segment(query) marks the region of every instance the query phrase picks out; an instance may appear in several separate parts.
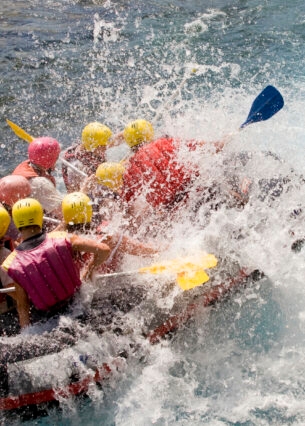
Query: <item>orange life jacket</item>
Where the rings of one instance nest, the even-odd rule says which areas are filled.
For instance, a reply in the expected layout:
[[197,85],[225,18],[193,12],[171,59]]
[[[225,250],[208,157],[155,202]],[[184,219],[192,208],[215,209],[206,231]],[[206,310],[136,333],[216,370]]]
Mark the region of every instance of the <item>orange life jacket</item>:
[[44,177],[51,181],[54,186],[56,186],[56,182],[54,177],[49,173],[48,172],[41,169],[40,168],[39,173],[35,170],[33,166],[31,165],[30,160],[25,160],[25,161],[19,164],[12,173],[12,175],[19,175],[29,179],[36,177]]

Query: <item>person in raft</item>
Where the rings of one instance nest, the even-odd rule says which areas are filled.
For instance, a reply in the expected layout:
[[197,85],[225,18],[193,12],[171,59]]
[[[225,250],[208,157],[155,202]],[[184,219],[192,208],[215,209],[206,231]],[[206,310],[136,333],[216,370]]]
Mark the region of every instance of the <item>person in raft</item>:
[[31,186],[31,196],[39,201],[48,215],[59,216],[61,209],[61,202],[63,197],[56,188],[56,182],[52,173],[54,170],[61,150],[58,142],[56,139],[49,137],[42,137],[33,140],[28,147],[28,159],[18,165],[12,173],[14,175],[22,176],[28,179]]
[[[108,259],[97,268],[97,273],[111,273],[119,270],[124,254],[128,254],[136,256],[148,257],[159,253],[158,247],[147,244],[144,244],[137,240],[128,237],[121,232],[116,232],[109,221],[93,219],[94,217],[91,199],[85,194],[81,192],[76,192],[65,195],[62,204],[62,211],[66,232],[84,235],[94,235],[95,240],[97,239],[103,242],[109,246],[111,251]],[[85,264],[90,257],[86,254],[80,258],[81,264]]]
[[[138,227],[148,220],[156,223],[168,219],[168,211],[172,212],[179,206],[188,199],[188,194],[193,182],[199,176],[199,172],[194,164],[185,164],[179,158],[178,150],[183,149],[191,152],[206,144],[206,141],[186,141],[166,136],[154,140],[154,130],[151,123],[141,118],[128,124],[123,131],[124,140],[131,149],[131,154],[124,163],[125,167],[123,178],[123,183],[120,195],[126,211],[134,220]],[[222,150],[224,143],[220,142],[210,143],[213,153]]]
[[[15,203],[12,210],[12,216],[15,224],[22,236],[22,241],[12,253],[2,262],[2,267],[14,282],[15,292],[9,294],[17,300],[17,308],[20,320],[20,326],[24,327],[30,324],[30,314],[31,304],[39,311],[54,312],[69,302],[80,287],[83,280],[90,278],[93,270],[108,258],[110,251],[108,245],[73,234],[68,234],[64,232],[54,232],[46,233],[42,232],[43,216],[43,209],[40,203],[32,198],[26,198]],[[93,257],[83,270],[79,269],[76,259],[77,254],[83,252],[92,253]]]
[[98,214],[105,220],[113,220],[115,216],[116,220],[117,221],[124,218],[122,217],[123,211],[123,207],[120,198],[120,193],[123,182],[123,176],[125,168],[123,164],[119,162],[104,162],[98,166],[95,173],[86,179],[81,187],[81,191],[88,195],[91,199],[93,203],[93,209],[94,213]]
[[[88,175],[92,175],[100,164],[106,161],[106,152],[108,147],[112,145],[112,132],[109,127],[98,122],[92,122],[83,127],[81,138],[81,143],[74,144],[65,151],[63,155],[64,160],[82,172]],[[76,172],[65,163],[62,163],[62,173],[67,192],[79,191],[84,180],[83,176]]]
[[[2,264],[6,258],[10,255],[11,251],[10,249],[6,247],[8,229],[10,225],[11,218],[7,210],[2,206],[0,206],[0,264]],[[0,288],[10,287],[14,285],[13,280],[9,276],[6,271],[0,268]],[[6,294],[0,294],[0,307],[1,313],[7,312],[12,305],[12,299],[8,298]],[[2,334],[2,323],[0,320],[0,334]],[[20,320],[22,321],[22,317]]]
[[8,212],[10,216],[10,223],[5,236],[4,237],[4,244],[8,249],[13,250],[19,241],[20,237],[20,233],[15,226],[11,217],[13,204],[20,199],[29,197],[31,194],[31,187],[29,181],[25,177],[16,175],[8,175],[0,179],[0,202],[2,205]]

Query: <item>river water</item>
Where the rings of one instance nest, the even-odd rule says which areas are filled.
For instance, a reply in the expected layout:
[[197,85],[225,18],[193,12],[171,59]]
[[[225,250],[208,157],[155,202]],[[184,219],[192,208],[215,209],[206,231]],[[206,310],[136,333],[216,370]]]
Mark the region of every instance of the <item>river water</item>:
[[[238,172],[256,182],[267,177],[290,176],[280,197],[265,200],[254,187],[252,199],[242,211],[221,209],[213,215],[206,226],[192,228],[186,217],[172,229],[172,254],[204,248],[218,255],[228,254],[241,264],[262,270],[268,277],[263,283],[245,290],[226,302],[205,310],[171,340],[150,348],[146,364],[131,363],[124,377],[104,391],[92,391],[91,400],[63,402],[60,410],[54,408],[47,416],[25,421],[29,425],[185,425],[239,426],[270,425],[305,425],[304,330],[305,325],[304,254],[290,251],[291,242],[304,236],[305,213],[291,214],[295,210],[304,208],[304,186],[299,182],[305,166],[304,145],[305,128],[304,121],[305,3],[300,0],[252,0],[126,1],[39,0],[15,1],[1,0],[0,10],[1,118],[1,152],[0,175],[5,176],[26,156],[27,144],[14,135],[4,119],[10,119],[32,135],[52,135],[65,147],[79,138],[82,129],[88,122],[97,120],[107,124],[114,132],[122,130],[128,121],[142,116],[154,122],[156,136],[164,134],[213,141],[233,133],[224,155],[242,151],[251,152],[251,160]],[[278,88],[285,99],[285,107],[268,121],[251,125],[240,133],[236,131],[246,118],[252,102],[259,92],[270,83]],[[212,180],[221,181],[223,157],[204,156],[194,159]],[[10,419],[12,424],[20,424],[22,418]],[[121,153],[114,150],[108,157],[115,158]]]

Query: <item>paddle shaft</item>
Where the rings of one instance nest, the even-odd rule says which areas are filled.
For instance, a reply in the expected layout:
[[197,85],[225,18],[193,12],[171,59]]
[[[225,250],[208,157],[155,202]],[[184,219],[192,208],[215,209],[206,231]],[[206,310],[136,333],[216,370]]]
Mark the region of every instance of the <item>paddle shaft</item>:
[[60,224],[62,222],[58,219],[52,218],[47,216],[43,216],[43,220],[50,223],[56,224]]
[[74,165],[64,159],[60,157],[61,158],[59,158],[62,163],[73,170],[74,171],[83,177],[86,178],[89,176],[84,172],[75,167]]
[[0,289],[0,293],[11,293],[15,291],[15,287],[7,287],[9,288],[4,288]]
[[130,271],[120,272],[116,273],[100,274],[98,274],[94,275],[93,279],[101,279],[115,277],[120,277],[124,276],[133,275],[140,273],[144,273],[138,270],[132,270]]

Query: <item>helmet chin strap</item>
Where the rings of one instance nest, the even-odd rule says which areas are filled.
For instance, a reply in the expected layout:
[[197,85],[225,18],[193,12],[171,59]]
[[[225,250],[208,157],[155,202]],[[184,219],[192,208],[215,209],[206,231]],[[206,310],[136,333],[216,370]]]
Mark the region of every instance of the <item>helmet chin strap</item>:
[[34,163],[30,162],[30,164],[33,168],[34,170],[38,172],[42,171],[50,175],[51,175],[54,170],[54,168],[50,168],[46,169],[43,167]]
[[46,170],[42,167],[30,161],[30,163],[29,163],[34,170],[39,172],[40,171],[44,171]]

